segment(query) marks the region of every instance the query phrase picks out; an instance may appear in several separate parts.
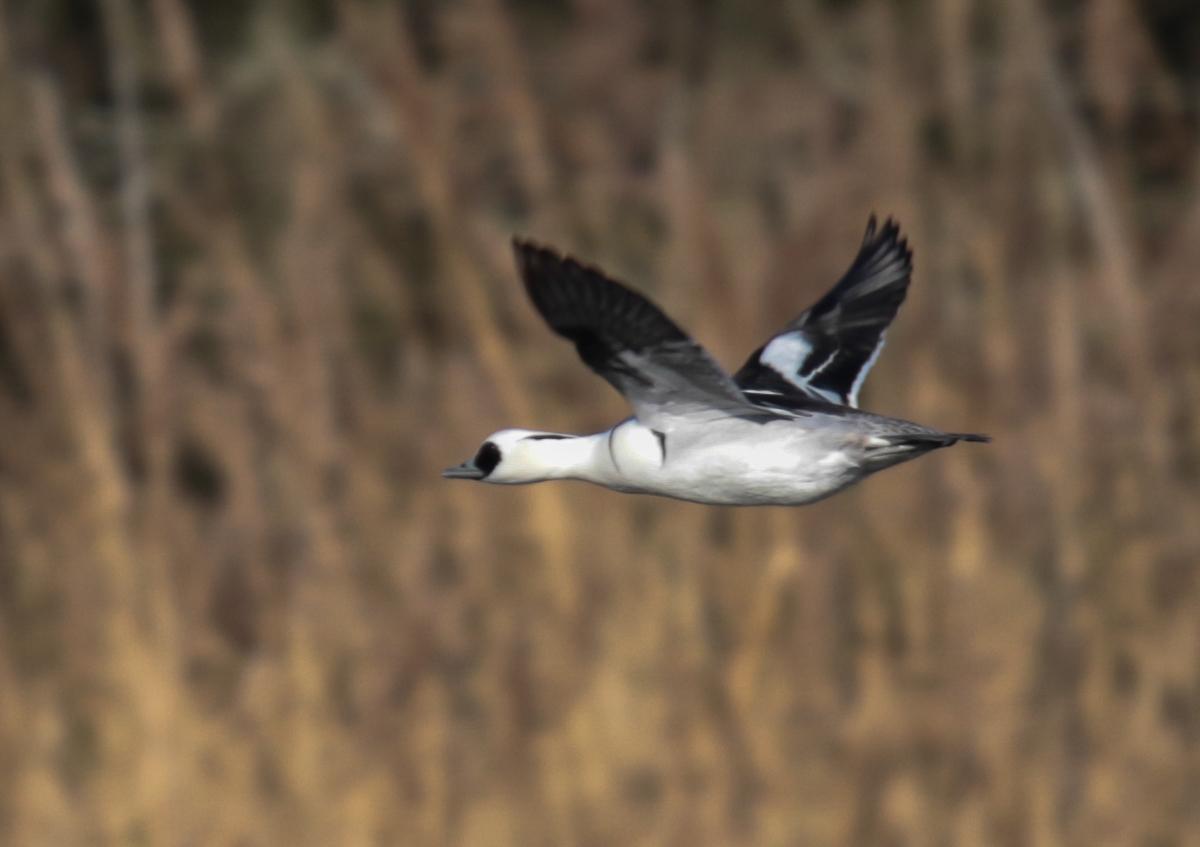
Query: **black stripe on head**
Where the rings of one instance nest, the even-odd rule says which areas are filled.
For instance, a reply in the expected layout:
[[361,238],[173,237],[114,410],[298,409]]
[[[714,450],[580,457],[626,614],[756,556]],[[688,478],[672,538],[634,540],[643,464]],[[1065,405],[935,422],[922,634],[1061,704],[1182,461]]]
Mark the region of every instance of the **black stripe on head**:
[[574,437],[572,436],[561,434],[543,433],[525,437],[523,440],[532,440],[536,441],[549,440],[564,440],[572,438]]
[[483,443],[472,461],[475,466],[482,471],[485,477],[491,474],[501,460],[501,452],[497,445],[490,441]]

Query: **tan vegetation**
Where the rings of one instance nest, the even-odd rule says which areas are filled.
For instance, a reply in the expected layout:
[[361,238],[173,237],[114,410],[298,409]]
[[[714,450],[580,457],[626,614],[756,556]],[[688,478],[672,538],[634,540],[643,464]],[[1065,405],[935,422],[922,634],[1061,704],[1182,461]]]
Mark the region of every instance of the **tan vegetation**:
[[[1196,180],[1197,54],[1178,51],[1200,27],[1182,3],[1091,0],[1042,6],[1034,0],[560,0],[357,0],[187,3],[183,0],[7,2],[0,11],[0,843],[14,845],[496,845],[796,845],[1196,847],[1200,842],[1200,199]],[[653,295],[729,367],[827,288],[849,263],[871,211],[898,217],[916,250],[915,286],[863,396],[868,409],[997,439],[934,454],[805,510],[726,510],[624,495],[573,483],[506,489],[443,481],[438,474],[503,425],[594,431],[628,414],[621,400],[538,321],[516,282],[507,239],[525,233],[596,262]]]

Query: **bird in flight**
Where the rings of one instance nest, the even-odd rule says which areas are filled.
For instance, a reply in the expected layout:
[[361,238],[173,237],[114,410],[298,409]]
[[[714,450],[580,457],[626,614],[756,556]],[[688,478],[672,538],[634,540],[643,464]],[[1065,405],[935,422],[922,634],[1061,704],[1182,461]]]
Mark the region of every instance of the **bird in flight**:
[[616,388],[630,404],[635,415],[604,432],[581,436],[517,429],[505,429],[489,436],[472,458],[443,472],[444,477],[502,484],[523,484],[558,479],[581,479],[623,492],[653,494],[710,505],[804,505],[827,497],[873,473],[960,441],[987,442],[986,435],[947,432],[857,409],[859,389],[883,347],[886,332],[905,297],[912,271],[911,251],[892,219],[879,230],[872,216],[856,259],[837,285],[757,350],[734,376],[729,376],[709,353],[644,296],[615,281],[597,269],[527,241],[514,239],[515,258],[531,301],[554,332],[573,342],[582,361]]

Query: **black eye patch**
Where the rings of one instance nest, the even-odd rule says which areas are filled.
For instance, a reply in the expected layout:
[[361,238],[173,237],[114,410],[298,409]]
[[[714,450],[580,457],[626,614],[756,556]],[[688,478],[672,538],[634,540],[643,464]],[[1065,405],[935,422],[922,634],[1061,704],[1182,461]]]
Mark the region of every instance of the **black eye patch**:
[[498,447],[491,441],[483,443],[473,460],[473,464],[484,473],[485,477],[491,473],[499,463],[501,459],[501,453]]

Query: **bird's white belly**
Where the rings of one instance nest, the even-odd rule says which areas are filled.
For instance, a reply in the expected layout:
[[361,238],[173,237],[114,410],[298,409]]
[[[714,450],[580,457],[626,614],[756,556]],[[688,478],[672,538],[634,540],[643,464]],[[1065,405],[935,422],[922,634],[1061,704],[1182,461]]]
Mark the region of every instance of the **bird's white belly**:
[[811,435],[790,425],[744,423],[752,437],[731,439],[729,432],[669,433],[662,436],[632,420],[615,428],[609,435],[608,451],[616,472],[615,477],[601,483],[618,490],[657,494],[701,503],[735,505],[801,505],[829,496],[862,476],[859,466],[847,452],[812,443]]

